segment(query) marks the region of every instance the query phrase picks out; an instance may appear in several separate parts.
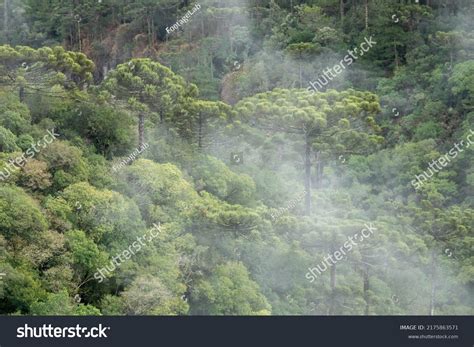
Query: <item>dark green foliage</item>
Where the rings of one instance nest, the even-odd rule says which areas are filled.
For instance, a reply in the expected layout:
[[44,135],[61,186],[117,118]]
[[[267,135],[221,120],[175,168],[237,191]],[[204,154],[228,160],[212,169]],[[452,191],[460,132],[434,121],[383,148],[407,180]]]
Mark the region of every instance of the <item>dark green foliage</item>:
[[[201,7],[175,30],[166,32],[197,3],[177,0],[82,0],[1,0],[0,5],[0,274],[0,314],[39,315],[432,315],[473,315],[474,301],[473,225],[474,221],[474,8],[470,1],[317,0],[199,1]],[[322,92],[313,93],[309,85],[371,36],[377,43],[330,79]],[[344,249],[344,258],[329,264],[329,255]],[[50,130],[60,134],[50,143],[42,142]],[[362,235],[370,225],[370,236]]]

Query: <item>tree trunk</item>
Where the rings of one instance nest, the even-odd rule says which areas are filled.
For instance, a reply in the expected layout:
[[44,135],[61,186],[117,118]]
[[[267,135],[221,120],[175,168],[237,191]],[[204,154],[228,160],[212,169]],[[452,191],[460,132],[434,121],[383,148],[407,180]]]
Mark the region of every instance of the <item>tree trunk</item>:
[[397,47],[395,42],[394,44],[394,48],[395,58],[395,67],[398,69],[400,63],[399,58]]
[[336,264],[335,264],[331,267],[330,276],[330,283],[331,291],[335,292],[336,282]]
[[103,77],[102,80],[106,78],[109,70],[108,68],[108,64],[106,62],[103,66],[102,73],[103,73]]
[[4,23],[3,27],[5,36],[7,39],[8,35],[9,18],[8,16],[9,0],[4,0]]
[[368,21],[369,15],[368,4],[368,0],[365,0],[365,29],[368,30]]
[[138,134],[139,138],[139,142],[138,144],[139,148],[143,148],[144,142],[144,131],[145,115],[142,113],[139,114]]
[[436,302],[435,301],[436,291],[437,273],[435,256],[435,252],[433,251],[432,251],[431,272],[431,283],[430,300],[429,311],[429,315],[432,316],[435,314],[435,306]]
[[317,151],[315,156],[316,166],[316,186],[318,189],[322,187],[323,172],[324,166],[321,157],[321,152],[319,151]]
[[311,213],[311,145],[308,134],[306,131],[305,136],[305,189],[306,193],[305,198],[305,214],[309,216]]
[[211,52],[210,57],[210,68],[211,78],[214,79],[214,75],[213,62],[213,57]]
[[302,63],[300,59],[299,64],[299,87],[302,88],[303,88],[302,75]]
[[340,12],[341,26],[343,26],[344,22],[344,0],[340,0]]
[[82,50],[81,37],[81,32],[80,23],[78,20],[78,38],[79,52],[83,51]]
[[152,16],[151,22],[151,26],[152,42],[152,46],[155,47],[156,39],[155,29],[154,16]]
[[19,91],[19,98],[20,102],[23,102],[25,98],[25,91],[23,86],[20,86]]
[[[73,49],[75,40],[74,37],[74,33],[75,27],[74,29],[74,24],[68,26],[69,30],[69,45],[71,49],[72,47]],[[71,11],[71,17],[74,17],[74,15]]]
[[335,303],[336,297],[336,264],[331,265],[330,274],[330,279],[331,297],[330,301],[331,299],[329,310],[329,315],[334,315],[335,313],[336,301]]
[[148,44],[148,48],[151,49],[152,44],[151,21],[151,20],[149,15],[146,16],[147,28],[147,32]]
[[369,275],[369,267],[367,264],[363,273],[363,285],[364,299],[366,303],[364,315],[365,314],[366,316],[369,315],[370,307],[370,303],[369,292],[370,288]]
[[202,147],[202,136],[203,138],[202,129],[202,118],[201,114],[199,114],[199,118],[198,137],[198,147],[201,151]]

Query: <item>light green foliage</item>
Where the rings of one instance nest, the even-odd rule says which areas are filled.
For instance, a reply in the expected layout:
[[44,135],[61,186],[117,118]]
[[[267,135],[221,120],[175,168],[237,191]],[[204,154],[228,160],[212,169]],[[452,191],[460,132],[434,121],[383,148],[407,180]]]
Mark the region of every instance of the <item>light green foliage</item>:
[[193,168],[193,176],[196,182],[204,189],[221,199],[231,203],[244,205],[251,204],[254,198],[255,190],[255,184],[250,176],[243,174],[239,175],[230,170],[227,166],[220,161],[210,156],[199,156],[195,161]]
[[40,315],[44,316],[51,315],[77,315],[81,316],[92,315],[100,315],[100,311],[96,308],[90,305],[78,304],[78,305],[74,303],[72,298],[69,297],[67,291],[62,291],[55,294],[49,294],[47,298],[44,302],[38,302],[34,303],[31,307],[31,315]]
[[84,231],[92,240],[109,245],[115,244],[123,246],[126,246],[128,241],[132,240],[142,230],[143,226],[138,210],[135,204],[117,192],[106,190],[101,191],[93,187],[86,183],[79,183],[70,186],[64,190],[60,199],[70,208],[71,214],[69,218],[74,221],[74,225]]
[[9,90],[0,92],[0,125],[8,129],[14,133],[19,134],[25,132],[29,130],[31,118],[29,110],[27,106],[19,102],[17,95],[13,94]]
[[56,189],[60,189],[77,182],[87,180],[89,173],[88,167],[86,162],[82,157],[82,151],[78,148],[67,143],[67,142],[56,140],[50,144],[44,144],[38,157],[40,159],[48,164],[49,171],[53,177],[53,181]]
[[[22,189],[5,185],[0,186],[0,230],[3,236],[10,240],[17,238],[24,238],[34,240],[37,233],[45,230],[48,224],[40,209],[38,202],[26,194]],[[22,218],[18,218],[21,214]]]
[[12,47],[8,45],[4,45],[0,47],[0,67],[1,75],[0,84],[12,85],[12,81],[17,87],[32,88],[37,88],[41,86],[52,86],[55,84],[59,84],[68,89],[78,86],[81,87],[87,82],[92,79],[92,72],[95,66],[93,62],[86,57],[83,53],[66,51],[65,49],[59,46],[53,48],[45,47],[36,50],[30,47],[24,46]]
[[[108,1],[9,0],[0,7],[0,269],[0,314],[37,315],[452,315],[473,315],[474,141],[474,56],[473,1],[361,1],[201,0],[201,8],[174,32],[165,31],[196,4],[171,0]],[[328,86],[313,94],[309,85],[326,73]],[[52,129],[61,135],[50,144],[36,145]],[[12,164],[34,145],[39,148],[21,165]],[[448,164],[435,171],[435,161],[453,151]],[[342,61],[345,67],[330,79],[327,71]],[[311,280],[310,271],[327,261],[327,268]],[[370,38],[377,43],[362,54],[360,45]],[[375,231],[361,240],[366,223],[372,225]],[[343,247],[344,259],[328,262]],[[140,155],[129,157],[140,145],[148,144]],[[350,64],[346,57],[352,50],[358,57]]]
[[70,230],[65,235],[67,242],[67,246],[72,255],[72,265],[76,273],[82,278],[86,275],[95,272],[96,269],[102,267],[106,263],[107,255],[103,251],[101,252],[95,243],[90,239],[86,235],[82,230]]
[[[173,119],[173,124],[181,136],[197,146],[200,149],[212,146],[217,142],[225,137],[225,131],[231,127],[231,118],[232,116],[231,107],[225,103],[201,100],[195,100],[189,99],[185,104],[183,111],[177,114]],[[228,130],[227,134],[231,133]]]
[[125,309],[125,313],[129,315],[173,315],[182,314],[187,313],[188,305],[179,298],[173,295],[164,285],[159,278],[155,278],[151,276],[143,276],[137,278],[128,289],[122,293]]
[[184,180],[182,172],[173,164],[160,164],[144,159],[139,159],[132,165],[122,169],[124,173],[123,179],[120,183],[122,188],[127,194],[133,198],[135,202],[145,214],[144,216],[149,224],[156,222],[167,222],[179,217],[188,209],[192,207],[193,202],[198,198],[190,183]]
[[103,88],[111,94],[129,104],[130,107],[137,112],[156,112],[162,117],[166,117],[171,110],[179,104],[180,99],[187,95],[192,96],[196,95],[196,88],[191,85],[188,86],[183,78],[175,74],[168,68],[160,64],[149,59],[132,59],[128,63],[119,65],[116,69],[109,74],[103,84]]
[[458,97],[464,107],[468,111],[472,111],[474,108],[474,102],[472,96],[474,93],[474,80],[473,76],[474,68],[474,61],[471,60],[454,66],[453,71],[452,77],[450,79],[452,86],[452,91],[454,95]]
[[0,150],[3,152],[13,152],[19,149],[17,145],[16,146],[17,137],[9,130],[3,127],[0,127]]
[[243,264],[239,263],[229,263],[217,267],[209,280],[198,284],[193,294],[193,299],[198,301],[196,312],[198,314],[225,315],[261,315],[270,314],[270,306],[265,298],[259,293],[259,289],[257,284],[249,278],[248,272]]

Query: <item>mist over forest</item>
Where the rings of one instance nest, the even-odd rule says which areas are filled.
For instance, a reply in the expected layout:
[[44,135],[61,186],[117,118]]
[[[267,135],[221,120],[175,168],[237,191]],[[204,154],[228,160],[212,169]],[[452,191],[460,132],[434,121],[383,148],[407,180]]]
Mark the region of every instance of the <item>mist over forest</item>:
[[470,0],[89,0],[0,0],[0,315],[474,315],[474,2]]

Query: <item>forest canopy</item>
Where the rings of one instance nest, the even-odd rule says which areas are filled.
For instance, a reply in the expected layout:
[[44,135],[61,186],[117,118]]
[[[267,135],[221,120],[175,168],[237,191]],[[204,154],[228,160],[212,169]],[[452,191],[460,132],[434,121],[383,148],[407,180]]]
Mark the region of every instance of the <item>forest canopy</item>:
[[474,315],[474,7],[471,0],[245,0],[82,0],[0,0],[0,315]]

